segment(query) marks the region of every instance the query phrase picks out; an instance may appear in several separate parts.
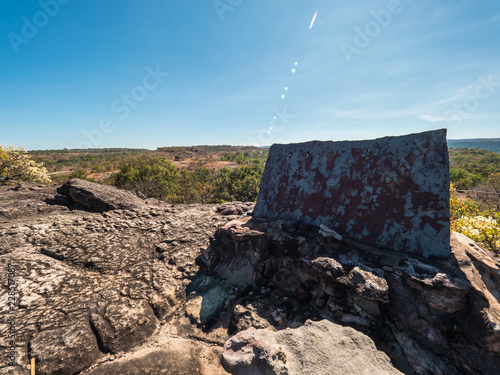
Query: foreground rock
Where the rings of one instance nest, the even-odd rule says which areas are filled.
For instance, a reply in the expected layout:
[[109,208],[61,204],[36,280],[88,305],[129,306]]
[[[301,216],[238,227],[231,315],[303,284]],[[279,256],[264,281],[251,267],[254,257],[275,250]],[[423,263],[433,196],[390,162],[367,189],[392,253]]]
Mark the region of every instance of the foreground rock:
[[[266,287],[274,288],[274,295],[284,294],[287,298],[272,298],[277,303],[272,307],[263,308],[246,325],[236,321],[235,328],[259,327],[259,320],[266,316],[265,311],[271,309],[268,319],[276,328],[293,327],[307,314],[323,317],[335,322],[355,327],[370,335],[391,358],[394,364],[404,373],[429,374],[487,374],[500,373],[500,314],[499,296],[500,262],[493,254],[480,248],[465,236],[454,233],[451,240],[452,256],[445,260],[432,260],[368,247],[347,240],[339,241],[338,237],[321,235],[326,230],[297,222],[266,219],[239,219],[217,230],[208,249],[203,252],[203,258],[210,268],[232,283],[251,289]],[[234,314],[250,317],[251,308],[241,315],[241,307]]]
[[[171,205],[153,200],[144,200],[139,208],[125,209],[127,202],[101,201],[119,208],[101,213],[90,211],[70,198],[56,194],[55,187],[8,184],[0,187],[0,374],[24,374],[28,368],[30,355],[36,357],[36,374],[170,374],[221,374],[242,372],[241,368],[262,373],[326,373],[314,361],[341,368],[346,375],[363,373],[355,358],[362,358],[370,372],[417,374],[499,374],[499,260],[462,236],[454,235],[451,242],[453,257],[439,262],[398,253],[381,251],[351,243],[331,231],[296,222],[250,219],[253,204],[236,202],[222,205]],[[253,350],[252,336],[266,351],[239,359],[238,343]],[[9,290],[16,292],[12,313],[9,304]],[[344,353],[352,363],[343,365],[339,353]],[[11,350],[11,332],[15,333],[15,351]],[[89,184],[88,191],[98,191],[98,187]],[[307,367],[299,361],[311,361]],[[15,363],[10,365],[11,353]]]
[[[215,342],[197,325],[191,325],[184,309],[187,287],[200,269],[197,259],[201,250],[208,246],[210,236],[217,228],[236,216],[218,214],[219,206],[173,206],[157,201],[138,201],[124,192],[124,200],[120,203],[121,191],[108,199],[97,193],[101,187],[93,184],[74,181],[66,188],[71,189],[77,186],[99,198],[98,207],[115,207],[115,210],[101,213],[90,212],[76,202],[84,203],[76,192],[68,193],[69,198],[58,195],[53,187],[0,185],[0,374],[20,374],[27,370],[30,355],[36,358],[37,374],[76,374],[100,362],[111,373],[121,373],[125,359],[135,362],[136,373],[166,373],[162,369],[169,358],[177,358],[178,367],[170,366],[171,371],[176,368],[187,368],[192,359],[190,355],[181,356],[169,346],[157,349],[168,354],[157,367],[145,360],[134,360],[129,355],[160,340],[178,337],[187,353],[196,353],[201,344]],[[198,369],[210,369],[205,374],[225,373],[213,352],[209,359],[200,359]],[[15,334],[15,366],[10,366],[10,334],[13,330]],[[9,287],[16,292],[12,316],[8,300]],[[134,201],[142,204],[133,209],[123,209]],[[219,339],[219,355],[226,336]],[[187,295],[198,292],[193,287]],[[14,323],[9,323],[11,316],[15,317]],[[86,208],[96,208],[92,204]]]
[[189,375],[193,374],[216,375],[220,375],[229,374],[220,366],[220,360],[222,348],[201,342],[185,339],[168,337],[162,336],[155,343],[128,355],[119,360],[114,359],[110,361],[112,357],[104,358],[103,362],[84,373],[87,375],[142,375],[146,374],[169,375]]
[[236,375],[271,374],[303,375],[324,374],[394,375],[402,373],[394,368],[386,354],[377,350],[372,340],[361,332],[349,327],[343,327],[326,320],[316,322],[308,321],[298,329],[287,329],[276,332],[251,329],[239,333],[233,337],[226,343],[222,357],[222,363],[227,370]]

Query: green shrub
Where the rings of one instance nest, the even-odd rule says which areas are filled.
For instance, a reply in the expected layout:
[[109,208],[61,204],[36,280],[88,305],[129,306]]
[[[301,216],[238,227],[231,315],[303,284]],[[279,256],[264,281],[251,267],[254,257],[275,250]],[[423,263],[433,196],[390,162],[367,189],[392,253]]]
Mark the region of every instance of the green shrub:
[[220,170],[214,187],[214,201],[217,202],[240,201],[256,201],[264,168],[263,164],[252,166],[245,165],[234,169],[224,168]]
[[454,230],[467,236],[484,247],[497,253],[500,253],[500,225],[494,218],[482,216],[461,216],[454,224]]
[[144,194],[145,196],[168,201],[176,196],[180,187],[180,183],[179,172],[171,162],[160,156],[142,155],[136,157],[131,161],[125,164],[115,176],[115,186],[125,189]]
[[107,178],[106,182],[121,188],[134,191],[143,195],[174,203],[188,204],[193,203],[219,203],[229,201],[256,201],[259,189],[260,182],[264,168],[263,162],[253,166],[245,165],[234,169],[224,168],[217,172],[208,168],[198,167],[191,171],[178,171],[172,163],[161,156],[140,155],[124,165],[118,173]]

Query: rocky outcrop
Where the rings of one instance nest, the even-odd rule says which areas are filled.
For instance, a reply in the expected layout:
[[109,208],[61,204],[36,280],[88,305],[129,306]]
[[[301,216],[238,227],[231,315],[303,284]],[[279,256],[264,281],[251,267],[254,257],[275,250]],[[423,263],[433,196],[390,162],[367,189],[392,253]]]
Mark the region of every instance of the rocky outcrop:
[[225,344],[221,362],[230,373],[237,375],[285,374],[289,375],[338,374],[379,375],[403,374],[394,368],[386,354],[378,350],[372,340],[364,334],[350,327],[343,327],[326,320],[316,322],[308,321],[302,326],[295,329],[289,328],[275,332],[264,330],[249,329],[241,332],[234,336]]
[[222,215],[242,215],[246,216],[248,212],[249,213],[253,212],[254,206],[255,208],[255,203],[251,202],[230,202],[221,204],[216,211]]
[[[289,221],[249,218],[234,221],[217,230],[208,249],[202,253],[208,267],[230,281],[253,289],[265,284],[277,288],[304,307],[309,307],[322,317],[338,323],[350,325],[366,332],[384,349],[402,372],[421,374],[468,374],[497,373],[500,368],[498,319],[500,312],[498,301],[499,260],[493,254],[480,248],[463,235],[453,234],[451,244],[452,256],[445,260],[432,260],[369,247],[347,240],[340,241],[336,238],[328,242],[320,233],[323,229]],[[276,308],[275,314],[281,314],[281,324],[272,321],[275,327],[294,326],[297,318],[304,311],[285,303]],[[253,316],[246,312],[248,319]]]
[[318,226],[322,224],[337,231],[341,235],[371,245],[426,257],[446,257],[450,255],[449,184],[449,164],[445,128],[416,134],[359,141],[324,142],[316,141],[293,144],[275,144],[271,146],[261,184],[255,212],[256,217],[301,221]]
[[[361,373],[365,368],[374,373],[437,374],[492,374],[498,372],[500,355],[498,285],[500,277],[498,260],[464,236],[452,235],[452,257],[438,261],[370,248],[339,237],[328,229],[291,221],[251,219],[252,204],[235,202],[222,205],[171,205],[153,200],[144,200],[138,208],[126,209],[126,203],[102,199],[103,205],[115,205],[117,209],[95,213],[67,197],[58,195],[52,186],[7,184],[0,187],[0,374],[22,374],[28,369],[30,356],[36,358],[36,374],[222,374],[241,371],[325,374],[324,370],[313,362],[341,368],[344,374]],[[345,353],[351,364],[344,363],[339,353]],[[11,350],[12,331],[15,335],[15,351]],[[357,358],[362,359],[366,366],[359,369]],[[89,191],[97,191],[100,187],[89,185]],[[14,291],[15,300],[9,299],[9,291]],[[10,367],[13,352],[15,363]]]
[[106,306],[101,313],[95,313],[91,314],[90,322],[102,347],[105,352],[116,353],[129,350],[138,344],[145,342],[153,333],[157,327],[158,322],[150,305],[144,300],[136,301],[132,299],[117,299],[118,300]]
[[[180,338],[187,353],[210,353],[210,363],[200,359],[198,369],[210,368],[213,374],[224,373],[212,349],[204,350],[203,341],[212,342],[201,329],[189,323],[184,306],[186,301],[186,287],[200,269],[197,259],[200,251],[208,246],[210,236],[217,228],[236,216],[218,214],[219,205],[172,206],[158,201],[142,201],[141,206],[133,209],[122,209],[130,204],[128,193],[124,202],[118,202],[120,194],[107,198],[96,193],[101,201],[100,207],[115,207],[115,210],[100,213],[88,211],[71,199],[56,194],[55,187],[5,185],[0,188],[0,374],[23,374],[31,356],[35,356],[38,374],[76,374],[100,362],[96,368],[106,365],[108,373],[121,373],[121,368],[136,368],[135,373],[161,373],[154,365],[144,360],[132,360],[130,354],[145,348],[151,349],[152,353],[143,358],[156,358],[158,352],[166,353],[160,367],[175,357],[180,366],[191,369],[186,361],[192,361],[191,355],[179,356],[170,344],[153,352],[155,340]],[[6,366],[11,363],[10,331],[15,333],[15,366]],[[8,302],[9,290],[16,291],[12,314]],[[98,192],[101,187],[86,182],[89,191]],[[134,365],[121,365],[124,360],[133,361]],[[193,288],[187,294],[201,293]],[[187,319],[185,326],[177,321]],[[154,368],[145,371],[146,364]]]
[[145,204],[142,199],[130,192],[118,189],[111,186],[100,185],[79,179],[72,179],[66,183],[57,190],[59,194],[71,199],[73,202],[82,206],[89,210],[96,212],[102,212],[119,209],[136,209],[141,207]]

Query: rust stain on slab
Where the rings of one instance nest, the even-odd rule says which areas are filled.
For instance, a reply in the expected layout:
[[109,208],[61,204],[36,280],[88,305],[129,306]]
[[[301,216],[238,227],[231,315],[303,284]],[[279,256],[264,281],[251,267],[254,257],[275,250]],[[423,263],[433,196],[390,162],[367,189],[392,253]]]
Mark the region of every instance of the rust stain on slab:
[[373,140],[359,141],[326,142],[316,141],[289,145],[276,144],[271,147],[253,216],[302,221],[317,226],[323,224],[349,238],[368,244],[426,257],[447,257],[450,253],[449,194],[449,166],[446,139],[446,130],[439,130],[397,137],[387,137]]

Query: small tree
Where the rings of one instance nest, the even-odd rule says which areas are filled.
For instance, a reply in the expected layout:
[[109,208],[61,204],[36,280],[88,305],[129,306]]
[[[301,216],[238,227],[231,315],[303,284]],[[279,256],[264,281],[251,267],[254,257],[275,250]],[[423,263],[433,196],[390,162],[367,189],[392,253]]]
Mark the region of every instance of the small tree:
[[500,220],[500,173],[496,173],[498,174],[490,175],[485,183],[480,184],[474,188],[474,198],[484,207],[485,211],[487,211],[498,219]]
[[47,170],[42,163],[38,163],[31,159],[29,155],[25,149],[21,147],[16,149],[16,148],[12,146],[5,148],[0,144],[0,174],[9,177],[21,180],[48,184],[52,182],[48,174]]

